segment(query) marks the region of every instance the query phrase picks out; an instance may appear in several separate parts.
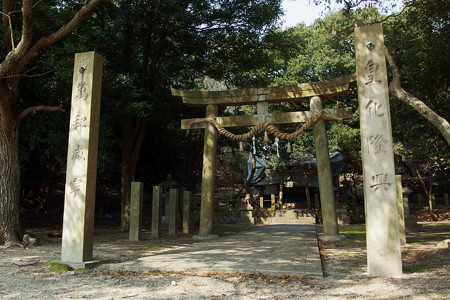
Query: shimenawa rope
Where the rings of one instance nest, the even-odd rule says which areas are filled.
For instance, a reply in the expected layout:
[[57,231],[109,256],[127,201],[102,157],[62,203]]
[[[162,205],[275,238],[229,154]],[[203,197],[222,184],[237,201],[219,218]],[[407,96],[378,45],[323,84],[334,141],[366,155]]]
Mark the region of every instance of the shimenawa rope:
[[284,140],[293,140],[304,132],[312,127],[316,122],[320,120],[335,121],[342,121],[342,119],[337,117],[333,116],[321,112],[316,114],[311,117],[300,127],[295,132],[291,133],[284,133],[279,130],[276,126],[267,122],[263,122],[256,125],[250,129],[247,133],[238,135],[230,132],[219,124],[213,119],[209,118],[191,122],[188,127],[187,134],[188,136],[190,128],[193,124],[206,123],[213,125],[217,129],[219,133],[230,139],[240,141],[244,141],[249,139],[261,130],[265,130],[273,135],[278,138]]

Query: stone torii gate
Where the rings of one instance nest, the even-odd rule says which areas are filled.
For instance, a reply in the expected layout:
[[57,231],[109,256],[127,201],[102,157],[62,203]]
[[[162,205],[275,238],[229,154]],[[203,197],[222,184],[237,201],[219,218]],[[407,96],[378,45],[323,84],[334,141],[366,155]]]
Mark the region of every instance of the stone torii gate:
[[[181,121],[181,129],[205,129],[201,198],[200,225],[198,239],[213,238],[212,232],[214,208],[214,199],[216,163],[217,132],[215,126],[207,120],[214,120],[216,124],[222,127],[243,127],[254,126],[265,122],[272,125],[283,124],[304,123],[319,113],[341,119],[348,119],[352,117],[352,108],[324,109],[322,98],[333,97],[347,92],[350,85],[356,83],[356,76],[353,74],[331,80],[276,87],[242,89],[226,91],[192,91],[172,89],[172,95],[182,97],[183,103],[189,106],[201,106],[206,108],[205,119],[185,119]],[[340,241],[343,237],[339,235],[337,221],[328,145],[324,120],[318,120],[313,126],[319,182],[319,187],[324,233],[321,239],[329,241]],[[269,103],[293,102],[310,100],[311,111],[301,111],[282,113],[269,113]],[[241,105],[256,105],[256,115],[218,117],[218,106],[238,106]]]

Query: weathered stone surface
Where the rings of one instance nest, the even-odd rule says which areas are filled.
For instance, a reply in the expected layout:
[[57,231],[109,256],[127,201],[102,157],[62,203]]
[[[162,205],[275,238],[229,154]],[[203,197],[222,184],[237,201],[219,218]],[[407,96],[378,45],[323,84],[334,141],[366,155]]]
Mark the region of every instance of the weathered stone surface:
[[[217,133],[215,127],[209,123],[205,130],[203,163],[202,180],[201,205],[200,222],[199,235],[208,235],[212,232],[214,209],[215,174],[216,170],[216,159],[217,137]],[[213,118],[217,116],[218,112],[218,107],[215,105],[208,105],[206,109],[206,118]]]
[[363,167],[364,194],[366,217],[368,270],[369,276],[394,276],[402,274],[402,269],[399,234],[398,210],[397,203],[392,139],[390,110],[383,34],[381,24],[372,26],[360,27],[355,28],[355,47],[356,53],[358,89]]
[[143,182],[131,182],[131,190],[130,213],[130,217],[129,240],[131,241],[140,241],[142,237],[142,222],[143,200]]
[[168,219],[169,227],[168,234],[172,236],[176,234],[178,225],[178,213],[177,215],[178,210],[178,206],[179,190],[175,188],[171,188],[170,190],[170,194],[168,212]]
[[161,186],[153,186],[152,201],[152,219],[151,236],[154,238],[158,238],[160,235],[161,216],[162,196],[162,190]]
[[189,191],[184,191],[183,194],[183,232],[184,234],[188,234],[190,231],[190,218],[191,198],[191,192]]
[[78,263],[92,260],[93,250],[93,236],[95,201],[97,162],[98,140],[103,59],[102,57],[94,52],[76,53],[74,67],[70,124],[69,133],[69,145],[68,149],[63,228],[61,261],[65,262]]
[[[339,232],[338,229],[335,202],[334,192],[329,151],[328,141],[326,131],[325,122],[324,120],[320,120],[314,124],[313,129],[314,141],[315,147],[320,198],[322,218],[324,234],[328,236],[337,236]],[[310,104],[311,111],[320,112],[323,108],[323,104],[320,97],[311,97]]]
[[403,199],[401,175],[396,175],[395,178],[396,183],[397,201],[398,213],[399,231],[400,245],[406,245],[405,224],[404,204]]

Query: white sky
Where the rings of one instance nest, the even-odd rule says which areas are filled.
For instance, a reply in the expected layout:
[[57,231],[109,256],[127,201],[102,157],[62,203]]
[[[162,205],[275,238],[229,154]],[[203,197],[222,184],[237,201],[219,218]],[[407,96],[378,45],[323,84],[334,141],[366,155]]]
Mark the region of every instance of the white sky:
[[299,23],[303,22],[307,25],[313,24],[314,20],[321,17],[320,13],[324,10],[324,6],[316,6],[311,3],[310,5],[310,0],[283,0],[282,7],[286,14],[282,18],[283,22],[284,20],[283,28],[293,27]]
[[[284,22],[282,27],[285,28],[293,27],[299,23],[303,22],[307,25],[311,25],[315,19],[324,17],[320,14],[325,11],[324,5],[318,6],[313,5],[311,0],[283,0],[282,7],[286,14],[281,18]],[[332,10],[336,10],[343,7],[343,4],[338,5],[333,2],[332,6]],[[402,0],[391,0],[385,2],[392,2],[396,3],[401,6]]]

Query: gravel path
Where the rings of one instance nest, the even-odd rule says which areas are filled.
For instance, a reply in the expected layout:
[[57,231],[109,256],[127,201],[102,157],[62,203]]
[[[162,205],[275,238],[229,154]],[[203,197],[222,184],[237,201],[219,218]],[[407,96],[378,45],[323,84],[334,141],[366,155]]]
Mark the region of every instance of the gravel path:
[[[405,274],[398,278],[368,277],[365,273],[365,243],[354,238],[340,244],[324,243],[320,245],[325,276],[321,278],[286,276],[273,277],[261,275],[183,273],[110,271],[110,267],[116,263],[138,258],[148,251],[166,251],[180,245],[188,245],[195,242],[189,236],[172,238],[166,237],[156,240],[150,239],[148,231],[144,235],[144,241],[137,243],[127,242],[127,234],[113,229],[96,229],[94,256],[108,262],[87,272],[83,270],[71,270],[60,273],[55,271],[46,264],[50,261],[59,258],[61,241],[59,230],[30,230],[32,236],[38,237],[41,245],[27,249],[19,247],[0,248],[0,299],[193,299],[297,299],[301,298],[316,299],[447,299],[450,292],[450,250],[442,246],[436,246],[439,241],[450,238],[449,233],[436,230],[421,234],[413,234],[408,237],[412,242],[402,248],[402,257]],[[429,225],[432,226],[450,226],[449,220]]]

